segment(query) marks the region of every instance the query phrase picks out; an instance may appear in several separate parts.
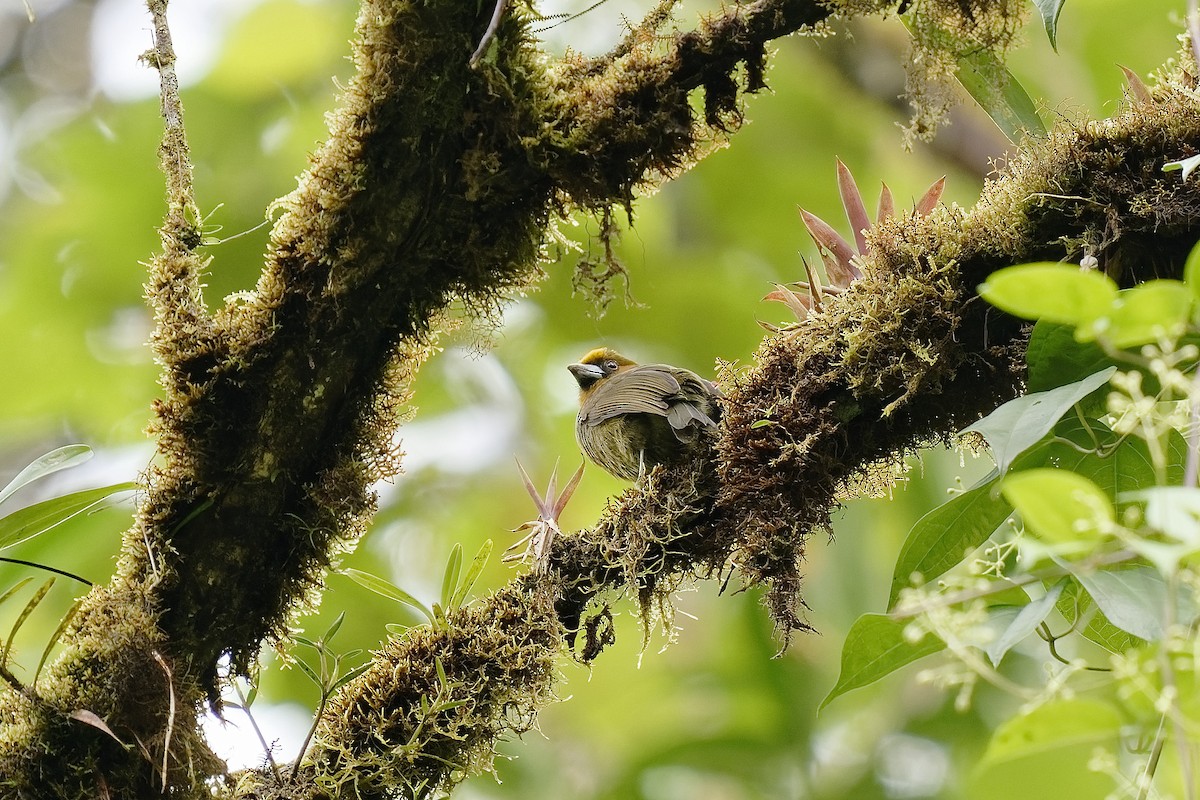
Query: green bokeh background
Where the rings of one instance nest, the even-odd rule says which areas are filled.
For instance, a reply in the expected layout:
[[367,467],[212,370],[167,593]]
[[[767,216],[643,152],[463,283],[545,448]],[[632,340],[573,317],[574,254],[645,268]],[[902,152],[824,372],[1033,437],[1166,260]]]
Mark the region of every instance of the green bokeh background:
[[[747,127],[694,170],[640,203],[620,248],[637,306],[615,302],[603,316],[571,289],[572,254],[550,264],[541,290],[512,304],[498,332],[470,325],[450,336],[417,380],[414,421],[400,434],[409,452],[408,472],[383,489],[384,507],[367,539],[345,564],[386,576],[431,603],[454,542],[471,554],[489,537],[502,549],[516,537],[509,531],[535,514],[521,487],[513,456],[543,482],[556,462],[568,473],[580,460],[573,438],[574,390],[564,366],[592,347],[607,343],[642,361],[667,361],[710,374],[718,359],[746,363],[764,334],[755,320],[783,321],[787,311],[759,300],[774,284],[803,278],[798,252],[815,255],[795,211],[800,203],[847,233],[834,183],[835,155],[850,165],[869,199],[885,179],[901,203],[947,173],[947,201],[969,207],[1005,143],[978,109],[962,108],[937,143],[901,151],[904,29],[893,19],[838,27],[836,39],[794,37],[777,42],[768,93],[749,101]],[[918,681],[919,666],[833,703],[817,717],[817,706],[836,680],[841,640],[859,613],[883,610],[895,555],[909,526],[961,479],[968,483],[988,465],[936,451],[916,462],[891,497],[849,499],[835,520],[836,541],[810,541],[804,590],[816,634],[797,636],[783,655],[755,592],[702,584],[681,595],[674,634],[652,633],[646,645],[632,606],[619,604],[618,643],[589,669],[564,661],[558,702],[541,714],[541,732],[504,745],[497,776],[472,779],[462,797],[702,799],[960,797],[989,734],[1014,708],[1007,698],[981,689],[970,711],[957,712],[951,696]],[[30,25],[18,8],[0,22],[0,158],[0,347],[0,483],[39,453],[76,440],[97,450],[95,462],[18,495],[22,499],[133,478],[153,455],[143,430],[158,386],[146,338],[152,323],[142,301],[143,262],[154,250],[164,194],[155,156],[161,127],[156,98],[117,104],[76,76],[62,85],[31,68]],[[233,16],[206,77],[183,90],[199,199],[214,239],[246,234],[210,247],[209,303],[254,285],[266,236],[264,209],[289,189],[324,132],[322,117],[350,70],[344,56],[356,9],[347,1],[267,0]],[[1111,112],[1122,93],[1121,63],[1144,75],[1174,54],[1183,3],[1074,0],[1062,12],[1056,56],[1035,18],[1011,66],[1050,120]],[[6,552],[102,580],[109,572],[131,509],[126,503]],[[389,622],[415,622],[408,612],[334,575],[319,611],[300,624],[313,637],[345,610],[338,646],[372,648]],[[614,0],[547,33],[553,47],[591,47],[620,35],[622,13],[636,18],[644,8]],[[15,639],[14,656],[26,675],[77,589],[60,582]],[[623,484],[592,467],[563,519],[566,529],[588,525]],[[315,689],[267,654],[259,706],[315,703]],[[49,37],[62,14],[85,20],[103,4],[59,2],[32,24]],[[60,45],[99,59],[123,57],[85,36]],[[476,592],[502,585],[514,571],[493,557]],[[29,589],[0,608],[0,632],[7,631]],[[31,573],[0,565],[0,591]],[[595,220],[562,229],[586,245]],[[292,748],[304,722],[273,732]],[[253,763],[261,756],[248,744],[230,758]],[[687,22],[703,9],[689,6],[676,16]],[[186,60],[186,31],[175,32]],[[1007,669],[1030,669],[1018,656]]]

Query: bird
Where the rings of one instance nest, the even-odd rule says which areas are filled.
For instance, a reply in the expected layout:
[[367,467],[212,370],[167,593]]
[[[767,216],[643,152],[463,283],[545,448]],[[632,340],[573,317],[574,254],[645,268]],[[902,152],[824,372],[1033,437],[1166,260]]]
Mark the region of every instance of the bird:
[[589,351],[579,362],[568,366],[580,389],[580,408],[576,422],[576,437],[584,452],[591,461],[618,478],[633,481],[645,470],[659,464],[676,464],[698,457],[707,446],[703,433],[716,430],[720,416],[720,401],[723,397],[716,384],[686,369],[663,364],[640,365],[607,347]]

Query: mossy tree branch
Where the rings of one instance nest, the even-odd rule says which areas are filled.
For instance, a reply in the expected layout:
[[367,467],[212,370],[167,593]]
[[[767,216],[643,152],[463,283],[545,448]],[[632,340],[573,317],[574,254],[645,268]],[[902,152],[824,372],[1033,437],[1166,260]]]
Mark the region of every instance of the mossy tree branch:
[[[209,796],[206,778],[223,773],[195,729],[199,703],[216,692],[219,658],[229,653],[233,670],[247,671],[264,642],[284,637],[290,619],[305,609],[340,552],[354,545],[373,509],[369,483],[396,470],[391,440],[409,380],[433,342],[446,307],[456,298],[481,316],[538,276],[540,252],[554,218],[572,208],[600,211],[631,203],[636,187],[675,175],[740,122],[739,91],[762,89],[766,41],[825,20],[832,6],[810,0],[765,0],[731,9],[690,33],[664,33],[672,5],[663,3],[606,58],[548,63],[530,42],[520,9],[502,20],[494,47],[474,70],[467,62],[492,10],[474,4],[363,0],[353,54],[357,71],[330,120],[330,135],[295,192],[282,200],[265,267],[254,293],[210,314],[198,293],[203,257],[168,38],[159,34],[154,62],[163,74],[168,213],[146,290],[159,322],[154,341],[165,379],[155,428],[161,454],[111,584],[92,591],[66,640],[66,651],[31,697],[9,690],[0,699],[0,744],[0,774],[27,797],[146,796],[167,786],[176,797]],[[1156,172],[1162,161],[1194,153],[1200,136],[1194,104],[1177,75],[1152,105],[1092,131],[1064,132],[1020,161],[973,212],[884,227],[873,236],[877,252],[870,276],[794,335],[766,342],[752,371],[734,379],[716,462],[675,473],[654,472],[591,531],[559,543],[548,578],[522,578],[439,628],[387,644],[372,667],[336,697],[295,783],[253,772],[228,794],[259,797],[424,796],[486,766],[495,737],[523,726],[550,694],[553,661],[588,600],[604,590],[632,587],[647,604],[688,575],[721,571],[732,556],[751,579],[770,582],[773,612],[785,630],[804,624],[795,611],[804,538],[827,522],[839,489],[877,463],[942,434],[1019,391],[1020,327],[974,300],[974,285],[990,268],[1034,256],[1070,255],[1084,246],[1118,267],[1134,243],[1154,242],[1158,272],[1178,269],[1198,204],[1191,187]],[[1051,202],[1047,196],[1100,192],[1094,169],[1114,177],[1094,206]],[[703,114],[687,101],[695,87],[706,92]],[[157,28],[166,3],[151,0]],[[102,718],[113,735],[81,719]]]

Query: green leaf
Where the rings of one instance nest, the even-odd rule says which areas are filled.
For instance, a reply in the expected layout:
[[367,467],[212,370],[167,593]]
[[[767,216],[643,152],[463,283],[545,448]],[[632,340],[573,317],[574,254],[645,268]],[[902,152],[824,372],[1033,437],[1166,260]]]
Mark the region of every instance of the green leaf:
[[1120,654],[1142,645],[1144,641],[1115,626],[1096,608],[1093,600],[1073,577],[1067,585],[1059,599],[1057,606],[1059,612],[1070,625],[1076,626],[1078,620],[1085,618],[1086,622],[1080,632],[1084,637],[1110,652]]
[[1185,263],[1184,272],[1184,281],[1190,290],[1194,299],[1200,300],[1200,241],[1191,250]]
[[138,485],[132,481],[73,493],[37,503],[14,512],[0,519],[0,549],[11,547],[43,533],[82,513],[92,510],[102,505],[113,494],[137,489]]
[[441,605],[448,610],[453,610],[454,606],[450,603],[456,592],[463,559],[463,548],[461,543],[456,543],[453,547],[445,569],[441,593]]
[[991,274],[979,288],[980,295],[990,303],[1011,314],[1026,319],[1045,320],[1075,326],[1077,339],[1090,340],[1092,322],[1109,312],[1117,296],[1118,286],[1103,273],[1056,262],[1037,262],[1005,268]]
[[295,659],[293,662],[300,670],[304,674],[317,686],[324,692],[324,682],[314,669],[301,659]]
[[415,597],[386,580],[370,573],[347,567],[342,573],[360,585],[378,594],[415,609],[423,614],[431,624],[436,622],[433,612]]
[[1118,753],[1120,746],[1121,715],[1114,705],[1096,699],[1072,699],[1053,701],[1009,720],[997,729],[970,779],[966,795],[974,800],[1010,800],[1014,798],[1099,798],[1107,796],[1115,787],[1113,778],[1107,774],[1090,770],[1088,764],[1097,747]]
[[1115,511],[1109,498],[1096,484],[1082,476],[1064,469],[1040,468],[1013,473],[1004,479],[1001,485],[1002,493],[1021,515],[1026,529],[1050,543],[1064,543],[1100,538],[1115,522]]
[[840,674],[836,685],[824,699],[818,710],[822,709],[835,698],[850,691],[870,684],[914,661],[944,649],[946,644],[928,634],[916,643],[909,642],[903,633],[910,622],[879,614],[866,614],[859,617],[852,626],[843,645]]
[[1171,280],[1152,280],[1120,293],[1110,312],[1093,323],[1094,334],[1119,350],[1158,342],[1162,338],[1177,338],[1187,326],[1192,306],[1192,292],[1183,282]]
[[480,576],[493,550],[493,541],[489,538],[483,544],[473,559],[460,585],[451,599],[451,608],[460,608],[465,602],[466,598]]
[[919,573],[925,581],[933,580],[960,562],[965,555],[988,539],[1012,512],[1012,505],[993,491],[999,473],[994,471],[979,485],[958,495],[924,515],[914,526],[906,538],[895,565],[888,603],[888,610],[894,609],[901,590],[910,585],[912,576]]
[[1182,171],[1182,179],[1186,182],[1193,171],[1200,167],[1200,155],[1195,155],[1181,160],[1165,163],[1162,168],[1163,172],[1178,171]]
[[38,678],[53,648],[66,630],[82,603],[84,598],[81,597],[75,601],[60,620],[59,624],[46,643],[34,672],[32,686],[36,687]]
[[[1130,567],[1089,572],[1078,570],[1073,574],[1112,624],[1136,637],[1150,641],[1162,640],[1165,632],[1164,623],[1168,600],[1168,586],[1160,573],[1151,567],[1136,565]],[[1177,593],[1171,600],[1174,606],[1172,614],[1176,622],[1189,626],[1198,613],[1189,593]]]
[[0,595],[0,606],[4,603],[25,585],[33,580],[32,576],[22,579],[1,594]]
[[1115,364],[1101,347],[1092,342],[1079,342],[1075,339],[1073,326],[1042,320],[1034,325],[1026,351],[1027,375],[1027,390],[1031,393],[1042,392],[1081,380]]
[[1053,50],[1057,52],[1056,36],[1058,19],[1066,0],[1033,0],[1034,4],[1042,18],[1049,41]]
[[1121,495],[1117,499],[1124,501],[1145,501],[1145,523],[1166,536],[1194,547],[1200,547],[1200,488],[1172,485],[1154,487]]
[[[901,590],[910,584],[912,574],[920,574],[927,582],[937,578],[986,541],[1004,522],[1012,511],[1012,504],[996,490],[998,472],[994,471],[978,485],[929,512],[916,523],[906,538],[896,562],[887,607],[894,608]],[[1093,421],[1087,426],[1077,418],[1068,417],[1053,428],[1054,437],[1026,451],[1013,462],[1012,470],[1027,470],[1052,466],[1076,473],[1091,481],[1111,498],[1155,483],[1157,479],[1146,441],[1132,437],[1119,437],[1100,422]],[[1166,481],[1180,483],[1187,444],[1178,433],[1172,432],[1168,440],[1168,454],[1174,467],[1167,470]]]
[[372,662],[369,661],[354,668],[336,680],[329,690],[331,692],[335,691],[346,684],[352,681],[364,673],[372,666]]
[[47,593],[54,584],[56,579],[52,577],[46,580],[35,592],[14,621],[13,625],[0,653],[0,667],[7,666],[8,656],[14,639],[28,617],[44,598]]
[[1023,606],[996,639],[989,643],[984,649],[994,666],[998,666],[1006,653],[1014,646],[1032,634],[1054,609],[1067,581],[1063,580],[1057,583],[1041,597]]
[[981,420],[964,429],[963,433],[976,432],[986,439],[1001,476],[1006,472],[1013,459],[1042,439],[1073,406],[1107,383],[1116,368],[1109,367],[1077,382],[1047,391],[1027,394],[1006,403]]
[[345,611],[341,611],[322,636],[320,641],[322,645],[328,644],[336,634],[344,622],[345,618]]
[[981,49],[972,52],[960,58],[957,78],[972,97],[1013,144],[1018,143],[1023,133],[1042,138],[1046,136],[1046,129],[1031,98],[1022,85],[999,58],[992,51]]
[[0,503],[2,503],[17,490],[30,483],[60,470],[81,464],[92,458],[93,454],[90,448],[81,444],[74,444],[55,449],[37,458],[18,473],[0,492]]

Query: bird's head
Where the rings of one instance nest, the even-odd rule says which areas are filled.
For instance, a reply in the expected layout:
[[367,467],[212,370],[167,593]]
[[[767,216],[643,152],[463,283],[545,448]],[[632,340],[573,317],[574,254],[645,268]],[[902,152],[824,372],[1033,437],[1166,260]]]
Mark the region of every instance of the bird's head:
[[577,363],[569,365],[568,369],[575,378],[582,392],[586,395],[599,381],[623,370],[636,366],[636,363],[608,348],[598,348],[589,352]]

